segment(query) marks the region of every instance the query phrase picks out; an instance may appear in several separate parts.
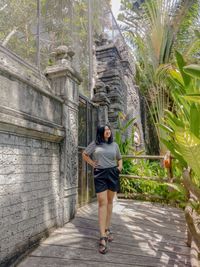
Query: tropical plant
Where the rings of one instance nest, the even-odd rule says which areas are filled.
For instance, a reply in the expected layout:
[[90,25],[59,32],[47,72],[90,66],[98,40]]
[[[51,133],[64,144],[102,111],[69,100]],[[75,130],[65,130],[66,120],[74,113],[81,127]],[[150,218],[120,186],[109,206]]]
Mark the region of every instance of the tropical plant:
[[[143,151],[136,151],[133,145],[134,135],[134,128],[133,124],[135,120],[135,118],[128,120],[126,115],[121,112],[119,112],[118,115],[118,129],[115,133],[115,140],[116,142],[119,146],[120,151],[122,154],[123,155],[133,154],[134,155],[143,153]],[[131,172],[131,168],[135,167],[132,159],[124,159],[123,162],[123,168],[122,173],[126,173],[126,174]],[[130,136],[128,136],[128,131],[130,134]]]
[[181,167],[188,167],[192,168],[196,182],[199,186],[200,182],[200,125],[199,123],[200,119],[200,65],[187,65],[180,53],[176,52],[176,56],[177,66],[167,65],[160,67],[160,68],[157,74],[159,78],[166,82],[171,89],[171,92],[175,107],[173,112],[166,109],[164,121],[159,125],[167,133],[167,138],[161,140],[175,157],[179,160]]
[[[133,141],[134,133],[133,128],[134,128],[133,124],[135,120],[135,118],[128,120],[126,115],[121,112],[119,112],[118,115],[118,129],[115,134],[115,139],[117,143],[119,146],[120,150],[123,155],[126,155],[131,152],[130,151],[134,152],[135,150],[133,146]],[[127,133],[130,132],[130,136],[128,137],[127,138]]]
[[122,193],[124,193],[126,198],[128,197],[132,197],[140,199],[149,199],[152,201],[169,203],[173,204],[178,203],[180,207],[184,207],[187,200],[186,195],[186,193],[183,187],[178,185],[174,186],[173,190],[169,190],[169,184],[167,183],[160,183],[156,181],[147,180],[141,179],[123,179],[123,183],[120,183],[120,188]]
[[[174,49],[174,47],[178,47],[178,43],[182,44],[184,42],[177,42],[182,38],[181,40],[188,38],[188,32],[192,32],[189,30],[192,26],[194,32],[199,10],[199,4],[198,0],[159,0],[137,1],[122,0],[121,13],[118,18],[122,21],[124,26],[122,28],[128,42],[132,47],[135,52],[135,59],[137,68],[136,81],[144,95],[159,139],[164,138],[166,133],[163,129],[158,126],[164,116],[164,109],[171,109],[173,105],[167,85],[159,82],[154,78],[158,67],[162,64],[171,62]],[[162,142],[160,142],[160,154],[164,153],[166,149]],[[191,53],[196,49],[197,41],[196,46],[187,51]],[[183,33],[186,36],[183,38]]]
[[[182,186],[177,185],[173,185],[166,183],[162,183],[155,181],[151,181],[143,180],[142,178],[138,179],[130,179],[124,178],[120,180],[120,191],[125,194],[125,198],[126,197],[133,193],[140,193],[145,195],[139,197],[142,199],[145,199],[146,195],[151,196],[151,195],[156,196],[155,201],[161,201],[160,196],[164,202],[185,202],[185,193]],[[163,179],[161,178],[167,177],[167,171],[160,164],[160,162],[145,160],[123,159],[123,167],[122,174],[131,174],[136,175],[142,177],[146,176],[150,177],[154,176]],[[143,151],[135,151],[133,144],[133,139],[134,129],[132,132],[129,128],[134,128],[133,124],[135,120],[135,118],[128,120],[124,114],[120,112],[118,118],[118,130],[115,134],[115,139],[119,146],[120,150],[123,155],[131,154],[136,155],[143,153]],[[128,128],[131,133],[131,134],[128,138],[127,132]],[[175,176],[180,176],[180,173],[175,172]],[[174,169],[174,171],[176,166],[175,164]],[[169,191],[169,187],[171,188]]]

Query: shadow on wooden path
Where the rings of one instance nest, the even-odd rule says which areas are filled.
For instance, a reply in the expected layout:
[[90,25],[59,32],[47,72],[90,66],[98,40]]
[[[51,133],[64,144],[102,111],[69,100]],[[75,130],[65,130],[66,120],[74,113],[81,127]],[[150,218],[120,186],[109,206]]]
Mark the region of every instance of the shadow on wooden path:
[[112,221],[112,229],[114,233],[115,240],[109,244],[109,252],[105,255],[98,254],[98,239],[99,237],[97,215],[97,204],[93,203],[79,209],[75,218],[63,227],[56,230],[17,267],[31,267],[35,266],[39,267],[54,266],[52,267],[63,266],[106,266],[110,267],[141,266],[150,266],[154,267],[161,266],[190,266],[189,261],[189,248],[185,245],[186,238],[184,214],[181,210],[171,207],[153,203],[130,200],[117,200],[114,204],[114,211]]

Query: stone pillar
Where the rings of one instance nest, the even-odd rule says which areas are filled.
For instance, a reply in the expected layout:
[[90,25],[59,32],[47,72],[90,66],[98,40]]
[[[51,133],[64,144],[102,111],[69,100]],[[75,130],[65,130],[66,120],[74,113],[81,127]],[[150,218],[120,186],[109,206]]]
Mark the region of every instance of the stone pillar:
[[60,169],[61,188],[60,189],[62,193],[60,204],[62,206],[63,212],[62,218],[61,220],[63,224],[73,218],[75,214],[78,195],[78,103],[79,99],[78,94],[78,87],[82,80],[80,76],[72,66],[72,60],[75,53],[65,46],[60,46],[52,53],[55,57],[55,64],[51,66],[46,69],[45,73],[50,82],[55,94],[63,99],[63,109],[62,124],[64,127],[66,132],[66,136],[61,145],[61,171]]
[[109,122],[108,117],[108,107],[110,103],[109,99],[107,97],[107,89],[104,83],[100,81],[98,82],[97,82],[95,87],[94,90],[94,95],[92,99],[93,102],[99,105],[98,108],[98,124],[100,125],[104,125],[108,123]]
[[[103,82],[104,86],[107,90],[99,90],[98,85],[94,90],[94,95],[93,99],[96,100],[96,94],[98,94],[97,99],[100,97],[105,97],[109,100],[105,103],[109,103],[108,110],[108,120],[112,127],[114,131],[118,129],[118,115],[120,111],[125,114],[127,119],[136,118],[136,123],[140,132],[140,138],[143,145],[143,131],[141,122],[140,105],[140,96],[136,87],[134,79],[135,72],[134,71],[134,67],[131,61],[131,56],[125,46],[123,42],[119,41],[119,42],[112,43],[105,34],[101,34],[96,42],[95,41],[96,47],[96,61],[97,65],[96,69],[97,83]],[[134,127],[130,127],[126,132],[125,137],[131,137],[133,128]]]
[[[126,113],[126,99],[127,89],[123,79],[124,75],[123,72],[123,68],[121,64],[122,59],[120,53],[115,45],[109,41],[105,35],[101,35],[99,40],[96,41],[96,50],[97,72],[97,78],[99,83],[99,81],[103,82],[106,89],[106,93],[104,93],[109,101],[108,118],[109,122],[114,130],[117,129],[118,112]],[[94,98],[98,90],[94,91]]]

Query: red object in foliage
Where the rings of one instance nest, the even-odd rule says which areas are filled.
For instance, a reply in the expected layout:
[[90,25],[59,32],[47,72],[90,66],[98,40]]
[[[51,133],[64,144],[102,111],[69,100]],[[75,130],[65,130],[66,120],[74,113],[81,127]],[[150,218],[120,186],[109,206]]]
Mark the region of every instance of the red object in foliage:
[[167,154],[164,156],[163,164],[165,168],[170,168],[171,166],[171,158],[169,153],[165,153]]
[[170,168],[171,164],[171,160],[169,159],[164,159],[164,167],[166,168]]

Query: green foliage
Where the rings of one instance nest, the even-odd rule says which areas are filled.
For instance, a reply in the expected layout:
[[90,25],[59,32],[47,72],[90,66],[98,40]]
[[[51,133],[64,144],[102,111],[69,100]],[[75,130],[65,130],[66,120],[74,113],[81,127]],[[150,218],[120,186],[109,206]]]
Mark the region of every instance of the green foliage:
[[[123,161],[123,169],[122,174],[130,174],[142,177],[140,178],[136,179],[121,178],[120,183],[120,188],[121,192],[125,194],[125,197],[127,197],[131,194],[136,193],[144,194],[136,197],[143,199],[148,199],[147,196],[151,196],[155,197],[156,201],[162,201],[168,203],[178,203],[183,206],[186,201],[186,193],[183,187],[179,184],[171,184],[164,182],[163,183],[155,181],[141,179],[144,177],[156,177],[160,179],[167,177],[167,170],[162,167],[160,161],[140,160],[127,159]],[[172,164],[173,172],[173,176],[176,177],[176,182],[180,182],[182,173],[178,161],[174,160]]]
[[159,183],[155,181],[151,181],[140,179],[128,179],[124,178],[120,183],[120,188],[121,192],[125,194],[125,198],[134,193],[139,193],[144,195],[140,195],[140,198],[146,198],[147,195],[150,196],[158,197],[156,201],[160,201],[168,203],[182,203],[182,206],[186,201],[186,194],[183,188],[183,187],[177,185],[173,185],[173,189],[171,184],[163,183]]
[[[171,84],[171,90],[175,107],[175,112],[167,111],[165,113],[165,117],[164,121],[161,125],[167,134],[167,138],[162,140],[171,152],[179,161],[182,167],[190,166],[193,170],[195,175],[200,178],[200,158],[199,154],[200,148],[200,127],[199,123],[200,119],[200,101],[199,103],[200,95],[200,65],[187,65],[181,54],[176,52],[177,67],[174,66],[166,68],[164,72],[161,75],[161,77],[165,76],[166,81],[173,81]],[[177,80],[177,73],[179,78]]]
[[155,177],[162,178],[167,177],[167,171],[161,166],[160,162],[147,160],[128,159],[124,160],[125,164],[124,164],[122,173],[125,174],[132,174],[140,176]]
[[[138,193],[152,195],[156,195],[163,198],[165,202],[174,201],[180,202],[185,200],[185,193],[182,187],[178,185],[173,185],[165,183],[162,184],[156,181],[151,181],[140,179],[130,179],[124,178],[120,180],[120,184],[121,192],[127,196],[132,193]],[[123,161],[123,167],[122,174],[131,174],[142,177],[150,177],[167,178],[167,170],[162,167],[161,162],[157,161],[149,160],[125,159]],[[115,139],[119,146],[120,150],[123,155],[133,154],[134,155],[141,154],[143,151],[137,152],[135,151],[132,143],[133,141],[133,136],[126,138],[125,137],[126,132],[131,126],[134,130],[133,125],[134,119],[127,120],[123,113],[119,113],[118,122],[118,126],[119,130],[116,132]],[[173,163],[174,176],[180,179],[181,174],[179,166],[175,160]]]
[[[159,126],[162,122],[164,115],[165,109],[170,110],[174,109],[173,100],[168,87],[169,83],[174,83],[174,80],[164,83],[156,78],[157,69],[163,64],[173,62],[173,58],[175,47],[185,51],[191,62],[197,60],[192,57],[194,54],[198,56],[200,44],[199,35],[199,10],[200,6],[198,0],[185,1],[183,0],[152,0],[144,1],[142,5],[138,0],[135,4],[128,0],[122,0],[121,13],[119,18],[123,23],[123,29],[127,40],[134,50],[136,65],[136,81],[144,95],[154,124],[159,141],[160,151],[161,154],[166,151],[165,143],[160,140],[166,138],[166,132]],[[179,83],[187,83],[190,79],[189,75],[184,77],[184,81],[181,80],[182,76],[171,70]],[[182,70],[179,65],[181,72],[188,70]],[[180,61],[180,65],[185,63]]]
[[[127,119],[125,115],[121,112],[119,112],[118,117],[118,129],[115,134],[115,140],[116,142],[119,146],[120,150],[123,155],[126,155],[131,152],[129,151],[134,151],[133,142],[133,137],[134,133],[133,128],[134,128],[133,124],[135,120],[135,118],[128,120]],[[130,127],[131,129],[131,135],[129,138],[125,138],[127,131]]]

